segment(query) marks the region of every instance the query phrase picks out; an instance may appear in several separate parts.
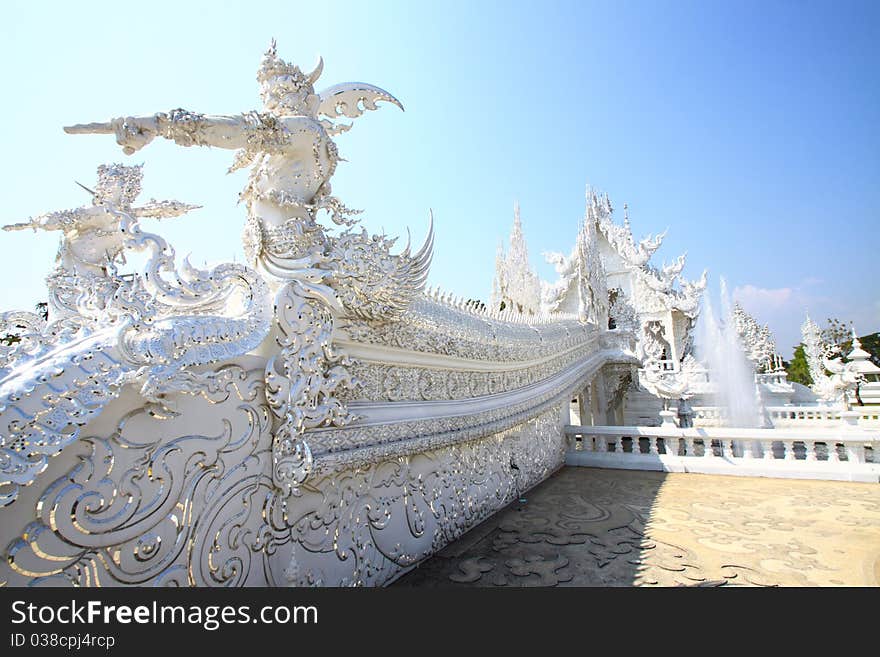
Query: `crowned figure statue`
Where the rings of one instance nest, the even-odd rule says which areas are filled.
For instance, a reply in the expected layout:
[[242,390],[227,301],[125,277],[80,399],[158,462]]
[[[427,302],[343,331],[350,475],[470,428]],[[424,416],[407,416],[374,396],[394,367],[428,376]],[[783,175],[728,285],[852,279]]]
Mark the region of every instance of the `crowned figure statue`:
[[[264,109],[231,116],[198,114],[181,108],[144,117],[119,117],[107,122],[66,126],[67,133],[113,133],[126,154],[133,154],[160,136],[183,146],[209,146],[237,150],[230,171],[250,166],[250,177],[241,197],[247,205],[248,217],[243,236],[244,250],[249,262],[276,284],[292,278],[339,310],[363,319],[391,319],[398,315],[423,288],[431,257],[432,229],[422,249],[410,255],[409,245],[397,256],[389,252],[395,240],[350,230],[359,221],[352,216],[356,214],[331,194],[330,180],[340,158],[332,137],[348,130],[352,125],[334,121],[339,117],[357,118],[382,100],[404,108],[390,93],[370,84],[355,82],[338,84],[316,93],[314,86],[323,71],[322,58],[310,73],[278,57],[274,39],[264,56],[257,74]],[[325,210],[336,225],[347,227],[338,235],[329,235],[317,220],[317,213]]]
[[92,306],[97,313],[103,310],[103,303],[110,298],[120,282],[116,274],[117,266],[125,263],[124,250],[127,236],[120,226],[120,212],[136,219],[145,217],[158,218],[177,217],[200,207],[176,201],[150,201],[139,206],[134,205],[141,191],[142,165],[130,166],[113,164],[99,166],[97,170],[98,179],[94,190],[81,185],[92,197],[91,204],[67,210],[49,212],[32,218],[25,222],[3,226],[6,231],[29,229],[62,232],[55,267],[46,280],[50,296],[48,306],[49,320],[53,321],[81,313],[85,307]]

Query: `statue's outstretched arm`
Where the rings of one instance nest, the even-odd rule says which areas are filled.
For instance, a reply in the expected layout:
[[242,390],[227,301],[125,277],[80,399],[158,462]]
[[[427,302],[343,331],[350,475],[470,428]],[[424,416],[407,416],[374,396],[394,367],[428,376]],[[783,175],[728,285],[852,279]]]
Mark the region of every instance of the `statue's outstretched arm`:
[[25,222],[12,224],[3,226],[4,230],[9,231],[22,230],[30,228],[35,230],[66,230],[74,227],[85,218],[88,210],[84,208],[80,208],[75,210],[68,210],[51,212],[39,215],[31,218]]
[[253,144],[255,140],[261,141],[280,130],[274,117],[252,112],[237,116],[207,115],[199,114],[178,108],[166,113],[160,113],[146,117],[120,117],[105,123],[80,124],[63,128],[68,134],[115,134],[117,143],[122,146],[125,153],[130,155],[144,147],[156,137],[163,137],[183,146],[211,146],[230,149],[240,149]]

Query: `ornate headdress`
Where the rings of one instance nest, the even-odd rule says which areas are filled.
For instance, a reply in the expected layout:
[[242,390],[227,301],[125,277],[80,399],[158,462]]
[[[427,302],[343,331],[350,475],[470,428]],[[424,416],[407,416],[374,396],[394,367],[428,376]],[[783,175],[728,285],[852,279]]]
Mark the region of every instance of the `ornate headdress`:
[[277,55],[275,39],[272,39],[269,48],[265,53],[257,73],[257,79],[262,86],[268,83],[277,76],[288,76],[292,85],[298,88],[313,86],[320,76],[323,69],[323,59],[319,57],[317,65],[311,73],[304,74],[299,67],[281,59]]
[[111,199],[115,193],[119,193],[120,197],[119,201],[121,208],[129,208],[141,191],[141,183],[143,176],[142,169],[143,165],[127,166],[118,163],[109,165],[99,165],[98,170],[98,179],[95,191],[95,202],[99,203]]

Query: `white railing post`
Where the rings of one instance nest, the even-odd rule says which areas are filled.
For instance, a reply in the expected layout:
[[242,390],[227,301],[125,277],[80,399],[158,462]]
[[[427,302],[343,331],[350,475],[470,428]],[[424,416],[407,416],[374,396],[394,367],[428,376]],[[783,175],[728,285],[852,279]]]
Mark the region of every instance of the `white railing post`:
[[710,458],[714,457],[714,450],[712,446],[712,439],[709,437],[703,437],[704,455],[702,456]]
[[[791,467],[793,473],[801,473],[808,478],[837,479],[851,473],[853,481],[876,481],[877,471],[876,463],[880,463],[880,432],[811,429],[806,431],[727,428],[695,429],[674,429],[627,426],[604,426],[586,427],[568,426],[565,432],[569,452],[615,453],[615,458],[594,460],[599,467],[657,467],[638,463],[641,459],[632,459],[633,465],[620,464],[620,458],[628,460],[626,454],[655,456],[670,465],[663,457],[697,457],[699,461],[690,460],[694,471],[715,471],[717,466],[733,474],[743,473],[746,458],[751,460],[746,472],[763,468],[762,476],[785,476],[778,467]],[[698,464],[703,460],[719,456],[714,451],[716,440],[722,455],[734,457],[726,463],[717,460],[704,466]],[[579,457],[575,456],[573,462],[584,466],[592,462],[584,455]],[[631,439],[631,449],[627,451],[624,444]],[[821,453],[827,445],[827,458]],[[802,444],[805,457],[799,456]],[[769,461],[780,461],[772,466]]]
[[827,460],[830,462],[840,462],[839,454],[837,447],[837,441],[833,438],[827,441],[826,440],[827,456]]
[[815,448],[815,439],[810,439],[808,438],[803,441],[806,451],[806,461],[815,461],[817,460]]
[[[736,442],[734,439],[729,439],[725,442],[727,442],[727,448],[728,454],[730,458],[734,458],[736,456],[735,452]],[[724,442],[722,440],[722,445]]]
[[846,449],[847,455],[849,463],[857,463],[861,464],[866,462],[864,444],[855,442],[846,442]]

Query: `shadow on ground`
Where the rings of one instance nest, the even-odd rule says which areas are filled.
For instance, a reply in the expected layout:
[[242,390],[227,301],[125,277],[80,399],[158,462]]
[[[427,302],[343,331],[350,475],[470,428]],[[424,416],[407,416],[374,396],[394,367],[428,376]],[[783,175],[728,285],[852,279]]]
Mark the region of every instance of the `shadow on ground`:
[[731,585],[762,586],[880,586],[880,486],[873,484],[767,479],[566,467],[396,581],[395,586],[423,587],[452,586],[708,586]]

